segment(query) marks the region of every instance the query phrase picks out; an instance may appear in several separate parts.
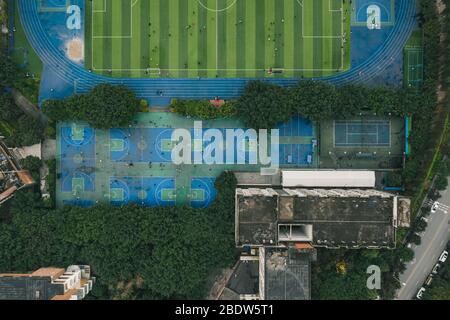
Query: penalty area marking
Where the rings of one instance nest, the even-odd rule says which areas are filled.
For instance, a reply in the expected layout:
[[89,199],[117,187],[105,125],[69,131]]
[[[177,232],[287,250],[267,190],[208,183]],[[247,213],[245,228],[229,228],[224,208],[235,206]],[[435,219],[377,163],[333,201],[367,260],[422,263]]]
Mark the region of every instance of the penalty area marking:
[[[92,56],[91,55],[92,63],[91,62],[92,70],[102,72],[147,72],[155,70],[158,71],[153,73],[170,72],[175,72],[184,71],[193,72],[197,71],[216,72],[220,71],[239,72],[254,72],[263,70],[258,68],[247,69],[225,68],[219,68],[218,65],[219,61],[218,56],[219,52],[218,45],[219,41],[218,14],[228,10],[236,4],[237,0],[235,0],[226,7],[221,9],[213,9],[208,7],[202,2],[204,0],[196,0],[204,9],[212,12],[216,12],[216,45],[216,68],[159,68],[155,69],[143,68],[96,68],[94,64],[94,42],[91,46]],[[126,36],[94,36],[94,13],[103,13],[107,12],[107,0],[103,0],[103,10],[94,10],[94,3],[102,0],[93,0],[92,5],[91,26],[92,42],[96,39],[126,39],[133,38],[133,8],[139,0],[133,0],[130,4],[130,11],[131,15],[130,20],[130,26],[131,34]],[[340,13],[341,17],[341,35],[337,36],[324,36],[304,35],[304,11],[302,8],[302,37],[304,38],[341,39],[341,47],[344,43],[344,28],[342,19],[343,9],[342,4],[340,9],[332,9],[331,0],[328,0],[328,11],[331,13]],[[341,58],[341,66],[338,68],[283,68],[284,71],[291,72],[315,72],[319,71],[324,72],[344,71],[344,49],[342,49]],[[307,0],[295,0],[304,9],[304,1],[309,1]],[[218,0],[216,0],[216,8],[218,7]]]
[[91,25],[92,31],[91,33],[92,39],[126,39],[133,38],[133,9],[139,0],[134,0],[130,2],[130,35],[121,35],[117,36],[111,35],[112,36],[107,36],[101,35],[103,36],[95,35],[94,32],[94,15],[95,13],[99,13],[103,14],[107,12],[108,9],[106,0],[103,0],[103,10],[94,10],[95,3],[96,3],[101,0],[93,0],[92,3],[91,12],[92,10],[91,19]]

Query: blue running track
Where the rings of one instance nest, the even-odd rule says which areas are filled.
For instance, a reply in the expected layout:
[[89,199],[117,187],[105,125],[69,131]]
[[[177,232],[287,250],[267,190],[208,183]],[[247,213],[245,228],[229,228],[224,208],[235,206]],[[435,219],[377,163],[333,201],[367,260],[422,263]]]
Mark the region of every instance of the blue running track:
[[[88,91],[94,86],[101,83],[122,84],[134,90],[139,97],[151,101],[158,98],[156,92],[162,89],[167,97],[190,98],[206,98],[217,96],[227,99],[234,98],[240,95],[241,91],[247,82],[253,79],[163,79],[135,79],[127,78],[119,79],[91,73],[83,67],[71,61],[53,44],[39,18],[38,5],[39,1],[33,0],[19,0],[19,9],[21,21],[29,41],[44,64],[46,68],[51,69],[53,76],[66,83],[77,93],[83,93]],[[396,0],[396,22],[385,42],[365,61],[345,72],[321,79],[328,81],[336,85],[353,84],[368,84],[370,80],[384,72],[391,64],[389,57],[395,57],[402,53],[403,48],[416,24],[416,0]],[[285,86],[294,86],[300,79],[264,79],[267,81]]]

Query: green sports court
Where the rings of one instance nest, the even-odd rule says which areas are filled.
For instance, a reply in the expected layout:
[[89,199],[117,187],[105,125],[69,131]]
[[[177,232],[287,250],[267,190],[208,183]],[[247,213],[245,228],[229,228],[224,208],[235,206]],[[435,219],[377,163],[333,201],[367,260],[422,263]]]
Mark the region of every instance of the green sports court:
[[218,77],[320,77],[334,74],[350,68],[350,35],[351,11],[349,1],[336,0],[116,0],[94,0],[86,2],[85,66],[94,72],[117,77],[213,78]]
[[409,87],[419,88],[422,86],[424,77],[424,61],[423,42],[422,33],[419,29],[413,32],[404,49],[404,81],[406,86]]
[[381,117],[365,115],[353,119],[343,120],[328,120],[320,122],[319,138],[320,142],[319,155],[319,166],[325,168],[350,169],[365,169],[369,168],[378,169],[384,169],[401,168],[404,160],[405,144],[405,119],[397,117],[385,116]]

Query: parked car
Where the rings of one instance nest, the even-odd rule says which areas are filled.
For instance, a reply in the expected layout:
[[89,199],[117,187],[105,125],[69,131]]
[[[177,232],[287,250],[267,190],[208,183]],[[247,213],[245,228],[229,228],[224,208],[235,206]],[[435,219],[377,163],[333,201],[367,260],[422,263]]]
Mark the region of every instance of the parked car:
[[422,215],[421,220],[427,223],[429,222],[429,219],[423,216]]
[[421,287],[416,296],[418,298],[416,299],[421,299],[423,294],[424,291],[425,293],[426,289],[423,287]]
[[433,275],[434,274],[437,274],[440,268],[440,264],[438,263],[436,263],[432,270]]
[[435,213],[437,210],[439,206],[439,202],[435,201],[432,206],[431,209],[431,213]]
[[433,276],[434,275],[430,274],[425,281],[425,285],[428,286],[432,283],[433,277]]
[[440,256],[439,259],[439,261],[443,263],[444,262],[445,262],[448,256],[448,252],[444,250]]

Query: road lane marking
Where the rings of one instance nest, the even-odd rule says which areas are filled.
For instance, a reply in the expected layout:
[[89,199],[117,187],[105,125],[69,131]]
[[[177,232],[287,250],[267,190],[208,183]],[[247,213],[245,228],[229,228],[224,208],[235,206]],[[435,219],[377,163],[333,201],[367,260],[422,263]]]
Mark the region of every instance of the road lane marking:
[[[429,250],[436,238],[440,233],[441,229],[444,225],[445,224],[440,224],[439,228],[438,228],[437,232],[434,233],[434,237],[432,239],[424,252],[425,252],[420,259],[418,264],[414,267],[412,271],[408,277],[404,282],[407,284],[408,282],[411,278],[416,272],[417,266],[419,266],[422,261],[426,256],[426,252],[430,251]],[[400,296],[403,290],[406,286],[406,285],[401,288],[400,289],[397,296]]]

